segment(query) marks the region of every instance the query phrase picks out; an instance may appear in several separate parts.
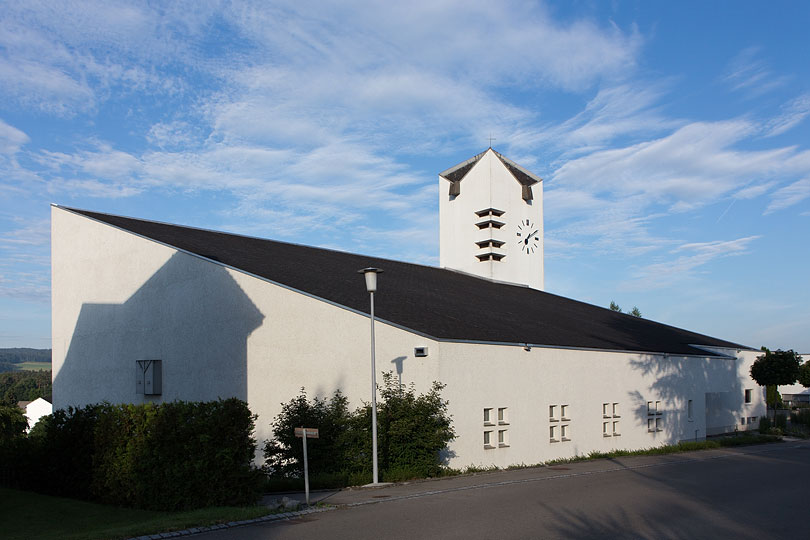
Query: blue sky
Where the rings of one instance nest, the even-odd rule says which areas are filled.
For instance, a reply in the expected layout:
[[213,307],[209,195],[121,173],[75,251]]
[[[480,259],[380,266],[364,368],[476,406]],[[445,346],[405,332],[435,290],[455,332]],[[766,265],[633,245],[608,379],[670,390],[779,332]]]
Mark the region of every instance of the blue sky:
[[4,2],[0,11],[0,346],[50,346],[49,203],[240,233],[428,264],[438,264],[438,172],[483,151],[494,136],[493,147],[545,179],[546,290],[606,307],[612,299],[628,310],[637,305],[645,317],[749,345],[810,351],[810,37],[810,6],[803,2],[498,2],[442,1],[309,3],[305,2],[36,2]]

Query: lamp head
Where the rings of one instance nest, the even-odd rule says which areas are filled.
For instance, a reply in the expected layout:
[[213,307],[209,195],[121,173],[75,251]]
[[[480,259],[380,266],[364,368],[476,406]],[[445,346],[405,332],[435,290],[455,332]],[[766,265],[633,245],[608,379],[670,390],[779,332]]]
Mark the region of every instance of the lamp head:
[[377,288],[377,274],[383,272],[383,270],[377,268],[369,267],[359,270],[358,269],[358,273],[363,273],[365,276],[367,291],[371,293],[376,292]]

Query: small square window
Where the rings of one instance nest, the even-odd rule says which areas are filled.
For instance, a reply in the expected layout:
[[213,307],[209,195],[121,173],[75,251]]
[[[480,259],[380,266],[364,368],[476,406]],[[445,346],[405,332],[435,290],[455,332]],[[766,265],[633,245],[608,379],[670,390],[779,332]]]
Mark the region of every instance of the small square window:
[[561,405],[560,408],[561,419],[564,420],[569,420],[568,415],[569,410],[569,406],[567,405]]
[[484,408],[483,410],[483,414],[484,424],[487,425],[491,425],[492,423],[492,408]]
[[740,422],[741,425],[745,425],[746,423],[746,419],[745,417],[741,417]]
[[749,417],[749,424],[753,423],[757,421],[758,417]]
[[616,418],[620,417],[619,410],[619,403],[613,403],[612,406],[612,415],[615,419]]
[[498,408],[498,423],[501,424],[508,424],[507,408]]
[[744,394],[744,400],[745,404],[752,403],[752,389],[745,389]]

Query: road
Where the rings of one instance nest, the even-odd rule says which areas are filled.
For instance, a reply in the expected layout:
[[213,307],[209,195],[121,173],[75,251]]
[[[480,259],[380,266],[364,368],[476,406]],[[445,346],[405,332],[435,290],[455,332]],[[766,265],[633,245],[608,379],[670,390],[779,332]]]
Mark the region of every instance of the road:
[[647,456],[588,461],[561,466],[519,470],[395,486],[381,489],[344,491],[327,495],[327,501],[341,506],[337,510],[310,515],[297,519],[211,532],[196,536],[201,540],[238,540],[324,538],[379,539],[444,538],[448,539],[613,538],[642,539],[734,539],[810,538],[810,524],[807,520],[810,491],[810,441],[793,441],[784,443],[665,456]]

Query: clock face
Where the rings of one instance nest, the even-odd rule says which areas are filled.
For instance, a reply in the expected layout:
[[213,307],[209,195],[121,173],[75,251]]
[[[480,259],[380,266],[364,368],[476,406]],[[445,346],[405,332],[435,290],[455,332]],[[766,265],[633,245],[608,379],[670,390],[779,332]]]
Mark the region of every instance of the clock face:
[[539,228],[534,225],[529,219],[522,219],[517,227],[517,241],[520,246],[522,253],[531,254],[539,249]]

